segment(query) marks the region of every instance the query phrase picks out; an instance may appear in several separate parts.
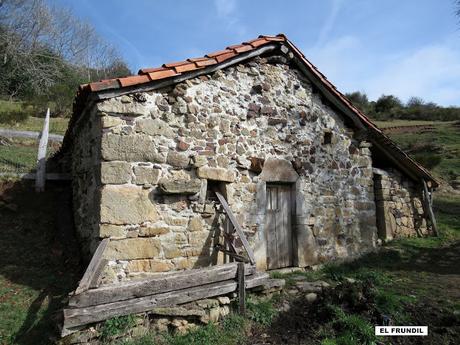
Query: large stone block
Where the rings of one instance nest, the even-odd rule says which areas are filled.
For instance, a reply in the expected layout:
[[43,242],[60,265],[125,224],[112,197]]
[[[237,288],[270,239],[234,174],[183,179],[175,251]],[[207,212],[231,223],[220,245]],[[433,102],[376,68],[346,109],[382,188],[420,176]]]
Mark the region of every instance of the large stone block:
[[292,166],[291,162],[283,159],[269,158],[264,162],[262,172],[260,177],[263,181],[270,182],[296,182],[299,176]]
[[149,237],[152,236],[157,236],[169,233],[171,228],[167,225],[158,225],[156,224],[151,226],[141,227],[139,230],[139,236]]
[[141,132],[149,135],[156,136],[164,136],[168,138],[173,138],[176,136],[174,132],[168,124],[164,121],[160,119],[154,119],[148,118],[146,119],[138,119],[136,122],[135,129],[137,132]]
[[161,247],[159,239],[149,238],[127,238],[129,239],[116,240],[110,241],[108,245],[104,254],[104,257],[110,260],[124,260],[145,259],[158,257]]
[[134,260],[129,262],[127,266],[127,270],[131,272],[164,272],[172,270],[175,266],[173,264],[168,262],[158,260],[146,259],[141,260]]
[[130,163],[124,162],[101,162],[101,184],[122,184],[130,182],[131,176],[131,167]]
[[143,103],[138,102],[133,99],[128,99],[124,96],[120,96],[122,97],[111,98],[97,104],[98,110],[102,112],[116,114],[121,114],[127,116],[136,116],[149,115],[151,108],[151,104],[147,102]]
[[103,160],[110,161],[118,160],[123,161],[133,161],[137,162],[141,161],[150,162],[165,163],[166,159],[165,155],[158,153],[154,143],[148,136],[135,134],[133,135],[119,135],[107,133],[102,136],[101,152]]
[[183,153],[179,153],[174,151],[170,151],[167,156],[167,163],[174,167],[180,168],[184,168],[188,167],[190,160],[190,159],[187,155]]
[[216,168],[205,166],[204,166],[197,169],[197,174],[199,178],[221,181],[226,182],[234,182],[235,178],[235,174],[234,171],[222,168]]
[[122,224],[138,224],[146,221],[155,222],[158,218],[158,213],[149,195],[149,191],[138,187],[130,186],[121,186],[107,185],[102,189],[101,196],[101,223]]
[[167,194],[183,194],[190,195],[195,194],[199,192],[201,187],[201,179],[193,179],[187,180],[183,179],[177,180],[170,180],[162,179],[159,183],[159,187],[161,192]]
[[126,231],[126,226],[122,225],[105,224],[101,224],[100,226],[99,235],[102,238],[108,238],[106,237],[115,238],[121,238],[126,237],[127,229]]
[[135,173],[134,183],[139,184],[157,184],[160,176],[161,170],[161,169],[154,168],[146,166],[138,166],[134,167],[134,175]]

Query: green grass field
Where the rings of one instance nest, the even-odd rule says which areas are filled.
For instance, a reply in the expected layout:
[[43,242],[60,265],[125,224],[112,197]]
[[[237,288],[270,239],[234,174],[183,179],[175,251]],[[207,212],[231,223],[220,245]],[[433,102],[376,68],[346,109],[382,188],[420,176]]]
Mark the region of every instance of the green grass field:
[[414,151],[420,150],[422,154],[430,153],[430,150],[434,150],[432,154],[441,157],[440,163],[432,168],[432,171],[435,176],[445,181],[447,181],[460,177],[460,127],[453,126],[453,123],[437,123],[434,127],[434,131],[418,133],[407,133],[389,134],[390,138],[400,145],[403,150]]
[[394,120],[390,121],[372,121],[380,128],[384,128],[402,126],[406,126],[425,125],[432,125],[440,123],[438,122],[433,121],[413,120]]
[[[42,117],[38,116],[30,106],[26,108],[21,102],[12,102],[0,100],[0,127],[18,130],[41,131],[43,127],[43,118],[45,114],[41,114]],[[50,125],[49,132],[56,134],[64,134],[67,128],[69,119],[67,118],[53,118],[51,113]]]

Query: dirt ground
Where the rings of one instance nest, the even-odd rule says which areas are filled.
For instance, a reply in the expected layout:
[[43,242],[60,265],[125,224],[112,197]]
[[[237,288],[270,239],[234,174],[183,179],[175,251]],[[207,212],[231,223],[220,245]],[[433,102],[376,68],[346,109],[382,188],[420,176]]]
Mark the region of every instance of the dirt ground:
[[[419,250],[410,247],[404,251],[399,247],[388,247],[380,254],[382,261],[372,263],[372,258],[363,259],[363,266],[384,273],[391,281],[386,283],[383,290],[402,297],[401,308],[408,325],[427,325],[429,329],[429,337],[378,337],[374,344],[418,344],[455,345],[460,344],[460,242],[456,242],[445,247]],[[253,330],[251,338],[248,343],[260,345],[265,344],[332,344],[342,345],[355,344],[373,344],[357,337],[349,342],[324,342],[325,338],[335,339],[347,325],[333,320],[337,318],[330,306],[338,306],[349,315],[358,315],[373,326],[383,324],[384,315],[377,306],[376,286],[371,282],[365,282],[352,284],[344,282],[326,291],[313,303],[308,303],[304,296],[290,297],[286,296],[281,299],[280,304],[288,300],[291,307],[288,311],[280,313],[270,327],[263,327]],[[390,320],[390,325],[398,325],[397,320]]]

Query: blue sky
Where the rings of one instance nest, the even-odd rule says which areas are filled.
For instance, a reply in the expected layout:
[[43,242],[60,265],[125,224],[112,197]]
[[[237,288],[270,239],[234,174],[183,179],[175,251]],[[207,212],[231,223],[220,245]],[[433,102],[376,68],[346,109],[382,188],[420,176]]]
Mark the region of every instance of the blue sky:
[[264,34],[285,33],[326,76],[343,92],[358,90],[366,92],[372,100],[383,94],[394,94],[405,101],[411,96],[417,96],[444,105],[460,105],[460,18],[456,18],[454,0],[299,0],[272,1],[226,0],[48,0],[53,4],[71,7],[77,16],[92,23],[100,34],[116,46],[134,72],[143,67],[155,67],[164,63],[202,55]]

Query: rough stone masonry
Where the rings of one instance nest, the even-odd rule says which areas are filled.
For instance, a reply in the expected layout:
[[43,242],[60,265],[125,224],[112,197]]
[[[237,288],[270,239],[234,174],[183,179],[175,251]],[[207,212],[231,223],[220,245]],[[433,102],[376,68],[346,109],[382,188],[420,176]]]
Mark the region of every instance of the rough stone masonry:
[[[355,131],[321,96],[299,70],[279,61],[258,57],[250,61],[155,91],[139,92],[108,99],[92,106],[78,126],[72,148],[72,173],[74,177],[74,202],[76,227],[89,257],[101,238],[111,237],[111,241],[105,255],[109,263],[103,274],[103,283],[111,283],[133,278],[145,272],[162,272],[202,267],[220,262],[222,258],[213,248],[221,239],[224,216],[209,191],[212,185],[222,190],[254,250],[258,268],[267,269],[266,216],[266,185],[273,182],[291,184],[296,205],[293,212],[294,265],[303,267],[337,259],[354,257],[375,248],[377,243],[376,200],[374,193],[373,166],[370,143],[359,138]],[[401,218],[403,227],[398,227],[397,234],[415,233],[414,211]],[[392,202],[404,213],[397,200]]]

